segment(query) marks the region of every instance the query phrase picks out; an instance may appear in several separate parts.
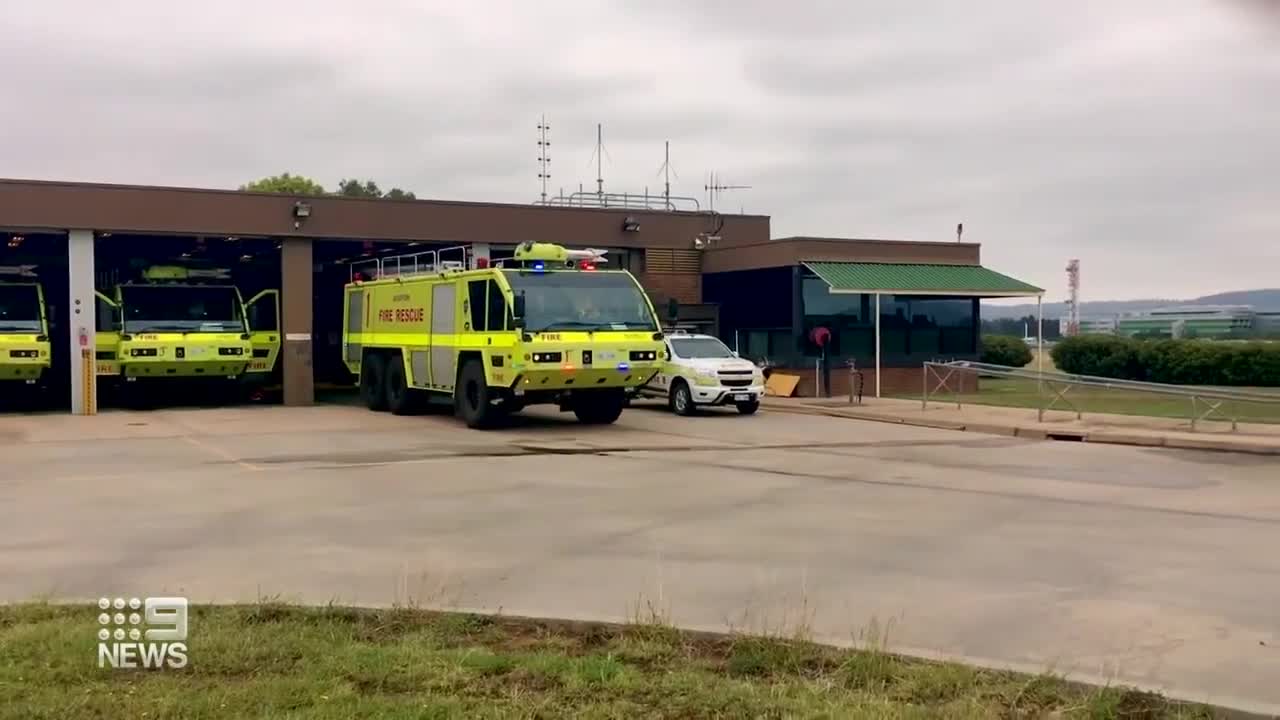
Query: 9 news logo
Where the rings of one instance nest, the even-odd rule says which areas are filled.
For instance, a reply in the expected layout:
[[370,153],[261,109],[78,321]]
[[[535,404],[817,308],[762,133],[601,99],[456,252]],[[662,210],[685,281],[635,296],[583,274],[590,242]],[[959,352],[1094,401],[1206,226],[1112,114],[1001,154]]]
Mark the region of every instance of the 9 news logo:
[[179,597],[148,597],[143,600],[101,597],[98,601],[99,614],[98,619],[98,666],[117,668],[179,669],[187,666],[188,599]]

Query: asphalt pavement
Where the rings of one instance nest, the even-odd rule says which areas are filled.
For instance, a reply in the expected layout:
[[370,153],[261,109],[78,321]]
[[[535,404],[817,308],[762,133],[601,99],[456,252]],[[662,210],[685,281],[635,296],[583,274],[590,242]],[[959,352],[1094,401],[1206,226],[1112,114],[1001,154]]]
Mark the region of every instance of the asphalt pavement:
[[1280,703],[1280,463],[1273,457],[1031,440],[770,411],[744,418],[731,411],[683,419],[653,407],[632,407],[614,427],[584,427],[567,415],[534,409],[508,428],[480,433],[443,416],[395,417],[344,406],[106,412],[96,417],[0,416],[0,601],[184,594],[196,602],[277,599],[379,605],[407,603],[588,619],[629,619],[654,613],[689,627],[812,634],[815,639],[846,643],[886,636],[891,649],[1162,689],[1187,698],[1273,711]]

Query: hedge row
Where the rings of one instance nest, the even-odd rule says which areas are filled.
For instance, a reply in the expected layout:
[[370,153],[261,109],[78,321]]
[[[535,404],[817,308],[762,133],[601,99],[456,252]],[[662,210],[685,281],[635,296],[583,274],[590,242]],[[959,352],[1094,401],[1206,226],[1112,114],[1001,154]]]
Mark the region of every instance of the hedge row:
[[1020,368],[1025,366],[1032,361],[1033,355],[1030,349],[1024,341],[1015,337],[999,335],[984,335],[981,339],[981,345],[980,362],[991,364]]
[[1168,340],[1145,340],[1103,335],[1083,335],[1064,339],[1054,346],[1051,355],[1058,369],[1066,373],[1181,385],[1251,386],[1280,387],[1280,343],[1207,341],[1186,339]]

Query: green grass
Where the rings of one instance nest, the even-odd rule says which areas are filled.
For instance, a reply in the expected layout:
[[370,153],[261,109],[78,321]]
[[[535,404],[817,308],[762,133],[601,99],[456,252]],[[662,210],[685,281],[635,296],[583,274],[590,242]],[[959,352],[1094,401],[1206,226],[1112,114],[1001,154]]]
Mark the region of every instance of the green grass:
[[777,638],[695,635],[657,624],[601,625],[391,609],[305,608],[273,604],[192,608],[187,666],[179,670],[115,670],[96,667],[96,607],[32,604],[0,607],[0,718],[225,718],[264,717],[317,718],[641,718],[792,717],[841,718],[1209,718],[1208,708],[1171,702],[1159,696],[1120,688],[1087,688],[1046,676],[1033,677],[950,664],[911,660],[872,649],[854,651]]
[[[1086,414],[1103,413],[1186,419],[1192,418],[1192,403],[1190,399],[1136,391],[1079,386],[1070,388],[1065,397],[1072,403],[1067,405],[1060,401],[1054,405],[1054,410],[1071,411],[1073,406]],[[961,401],[966,403],[1013,407],[1036,408],[1047,402],[1053,390],[1046,390],[1045,397],[1038,393],[1036,380],[1021,378],[996,378],[984,377],[979,380],[979,392],[962,394]],[[1235,414],[1240,422],[1259,423],[1280,423],[1280,403],[1232,402],[1223,406],[1222,411],[1227,418]],[[1202,401],[1196,404],[1197,416],[1209,409]],[[1267,389],[1239,388],[1251,392],[1276,392],[1274,388]],[[942,393],[936,399],[942,403],[954,397]],[[1207,420],[1222,420],[1216,415]]]
[[[1189,420],[1193,416],[1191,399],[1137,391],[1075,386],[1065,394],[1071,405],[1058,401],[1052,409],[1070,412],[1077,408],[1087,416],[1096,413],[1143,416]],[[979,392],[962,394],[961,403],[983,405],[1036,409],[1052,398],[1051,389],[1043,396],[1039,393],[1035,379],[982,377],[979,382]],[[1226,417],[1236,414],[1240,422],[1280,424],[1280,403],[1233,402],[1223,406]],[[1225,389],[1253,393],[1280,395],[1280,388],[1249,388],[1225,388]],[[941,391],[936,396],[931,393],[931,400],[944,403],[955,400],[956,395]],[[1045,373],[1059,373],[1047,351],[1042,365]],[[1036,352],[1033,348],[1033,360],[1024,369],[1032,371],[1037,370]],[[1208,409],[1203,403],[1196,403],[1197,417]],[[919,393],[900,396],[919,401]],[[1215,415],[1205,419],[1219,421],[1223,419]]]

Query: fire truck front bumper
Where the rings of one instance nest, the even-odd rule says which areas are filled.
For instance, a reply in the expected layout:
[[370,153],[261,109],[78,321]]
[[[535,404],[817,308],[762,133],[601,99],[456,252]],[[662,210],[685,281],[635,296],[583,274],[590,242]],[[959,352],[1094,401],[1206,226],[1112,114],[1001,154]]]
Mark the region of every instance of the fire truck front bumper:
[[614,388],[635,389],[654,379],[658,371],[657,363],[637,364],[624,367],[548,368],[522,368],[510,388],[518,395],[529,392],[602,389]]
[[0,347],[0,380],[22,380],[34,383],[51,365],[51,354],[47,346],[41,347],[33,343],[29,345],[25,344],[6,344]]

